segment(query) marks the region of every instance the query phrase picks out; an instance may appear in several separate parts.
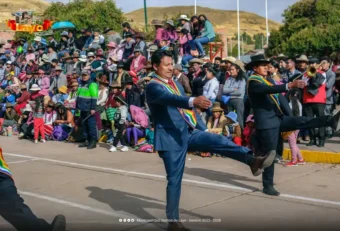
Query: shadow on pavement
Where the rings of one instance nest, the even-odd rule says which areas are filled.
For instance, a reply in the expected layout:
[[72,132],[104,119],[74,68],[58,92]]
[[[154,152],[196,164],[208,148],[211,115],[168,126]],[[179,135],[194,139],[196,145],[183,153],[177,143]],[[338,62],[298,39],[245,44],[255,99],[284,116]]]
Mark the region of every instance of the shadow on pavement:
[[[144,220],[154,220],[165,219],[165,208],[166,210],[165,202],[149,197],[147,197],[136,194],[120,191],[112,189],[103,189],[95,186],[85,187],[90,192],[89,197],[94,199],[100,202],[108,204],[113,210],[117,212],[122,211],[128,214],[133,215]],[[205,216],[186,210],[181,209],[180,212],[181,215],[188,215],[192,217],[203,219],[212,219],[212,217]],[[164,218],[155,217],[148,212],[147,209],[159,209],[164,211]],[[151,223],[154,225],[162,229],[166,228],[167,224],[161,223]]]
[[263,181],[259,180],[253,179],[243,176],[232,174],[230,173],[220,172],[212,170],[205,169],[199,168],[191,168],[185,167],[185,174],[201,177],[209,180],[224,183],[235,186],[247,189],[254,191],[258,191],[259,189],[255,187],[251,186],[238,182],[239,181],[243,181],[260,183]]

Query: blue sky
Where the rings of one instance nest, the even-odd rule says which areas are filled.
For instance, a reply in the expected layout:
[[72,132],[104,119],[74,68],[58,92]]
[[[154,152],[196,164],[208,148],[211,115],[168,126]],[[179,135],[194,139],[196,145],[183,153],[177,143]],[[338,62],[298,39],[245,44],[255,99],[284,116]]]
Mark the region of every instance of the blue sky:
[[[273,20],[280,22],[282,21],[282,14],[284,9],[300,0],[268,0],[268,17]],[[196,0],[198,6],[201,6],[226,10],[237,10],[237,5],[236,0]],[[252,12],[265,17],[265,0],[240,0],[240,10],[245,11]],[[147,0],[147,6],[171,6],[190,5],[194,5],[194,0]],[[143,0],[116,0],[117,6],[121,8],[125,12],[130,12],[138,9],[143,8]],[[69,0],[59,0],[65,2],[69,2]],[[197,12],[200,13],[205,13],[203,12]],[[52,0],[47,1],[52,2]]]

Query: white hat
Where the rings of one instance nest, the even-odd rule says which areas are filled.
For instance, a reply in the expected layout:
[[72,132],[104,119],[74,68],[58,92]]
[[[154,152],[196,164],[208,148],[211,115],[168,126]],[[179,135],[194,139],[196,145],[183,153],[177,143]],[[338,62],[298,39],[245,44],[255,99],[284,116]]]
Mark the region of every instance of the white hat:
[[40,42],[41,41],[41,37],[40,36],[36,36],[34,39],[34,41],[36,41]]
[[10,61],[8,61],[5,63],[11,65],[13,63]]
[[87,56],[88,57],[95,57],[95,54],[93,52],[89,52]]
[[81,55],[79,59],[79,61],[83,62],[87,62],[87,58],[86,55]]
[[222,59],[223,61],[227,61],[231,63],[235,63],[236,60],[237,59],[231,56],[229,56],[227,57]]
[[32,112],[32,108],[30,104],[26,104],[25,109],[24,107],[23,112],[27,112],[25,111],[29,112]]
[[37,84],[33,84],[30,90],[33,91],[40,91],[41,89]]
[[190,21],[190,19],[186,16],[188,15],[180,15],[179,19],[177,20],[183,20]]

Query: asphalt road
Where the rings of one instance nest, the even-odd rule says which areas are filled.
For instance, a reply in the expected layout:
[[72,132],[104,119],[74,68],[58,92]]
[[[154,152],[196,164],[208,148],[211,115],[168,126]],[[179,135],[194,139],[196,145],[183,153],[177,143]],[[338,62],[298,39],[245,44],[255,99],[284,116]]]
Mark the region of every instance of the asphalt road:
[[[14,175],[15,181],[20,193],[36,215],[50,221],[58,214],[64,214],[67,219],[67,230],[134,230],[165,230],[165,200],[166,179],[163,163],[157,154],[130,152],[109,153],[107,145],[101,144],[93,151],[77,148],[77,144],[53,142],[35,144],[28,140],[21,141],[14,137],[0,137],[0,142],[6,159]],[[232,231],[251,230],[316,230],[340,230],[340,167],[335,165],[310,163],[304,166],[288,168],[277,164],[275,178],[276,188],[283,194],[279,197],[269,197],[261,193],[261,177],[253,177],[248,166],[226,158],[203,158],[189,155],[187,159],[180,206],[182,219],[185,225],[193,230],[228,230]],[[0,230],[14,230],[6,221],[0,218]]]

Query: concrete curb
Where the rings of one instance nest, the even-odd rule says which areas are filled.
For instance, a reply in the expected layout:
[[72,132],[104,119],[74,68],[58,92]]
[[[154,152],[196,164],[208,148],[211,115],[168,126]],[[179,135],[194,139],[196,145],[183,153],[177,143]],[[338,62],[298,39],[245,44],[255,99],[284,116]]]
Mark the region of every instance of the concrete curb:
[[[340,164],[340,153],[329,152],[317,151],[304,150],[300,150],[303,157],[306,162],[324,163],[333,164]],[[289,160],[291,159],[291,150],[289,149],[284,149],[283,156],[284,159]]]

